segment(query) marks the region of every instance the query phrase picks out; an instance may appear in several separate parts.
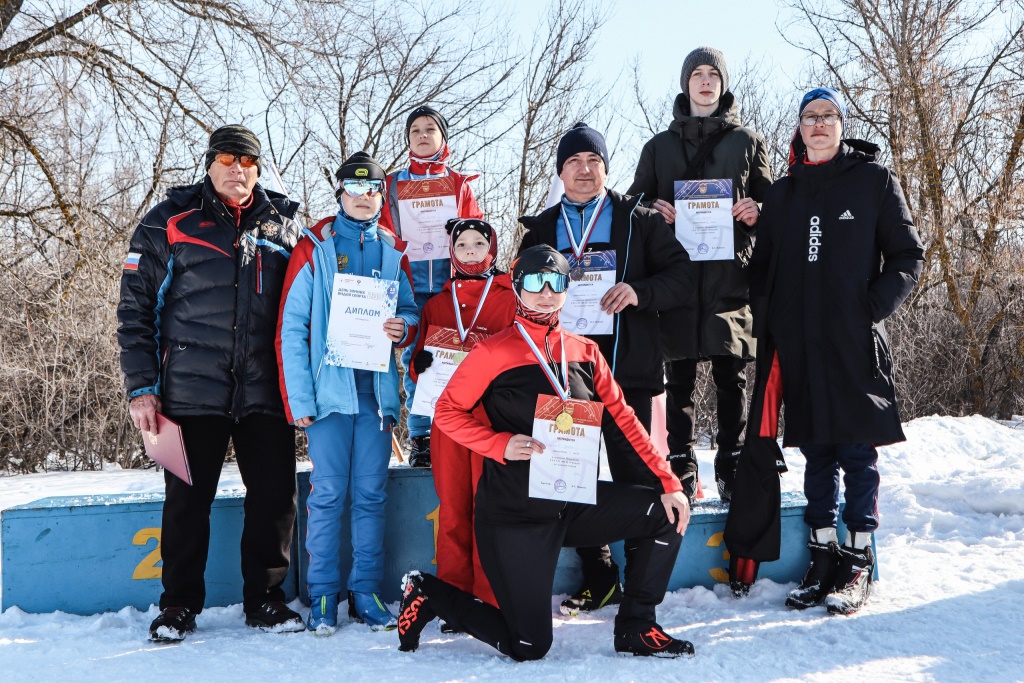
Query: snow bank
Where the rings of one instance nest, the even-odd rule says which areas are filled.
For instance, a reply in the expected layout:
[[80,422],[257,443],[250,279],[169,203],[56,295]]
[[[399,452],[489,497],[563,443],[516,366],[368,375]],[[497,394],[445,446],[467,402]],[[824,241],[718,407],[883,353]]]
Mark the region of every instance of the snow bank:
[[[788,586],[759,580],[747,598],[735,601],[724,587],[687,589],[667,596],[658,616],[669,633],[694,641],[698,653],[694,660],[656,661],[615,657],[611,646],[613,610],[572,620],[555,615],[555,644],[543,661],[515,665],[467,636],[445,636],[430,624],[418,653],[399,653],[395,634],[376,634],[346,620],[333,638],[320,640],[308,634],[269,635],[245,628],[240,606],[207,610],[199,618],[199,631],[179,646],[158,646],[145,641],[146,629],[157,609],[143,613],[132,609],[88,618],[61,614],[31,615],[12,608],[0,615],[0,667],[4,681],[172,679],[235,681],[311,681],[322,677],[382,681],[670,681],[861,680],[1024,681],[1024,432],[983,418],[928,417],[906,424],[908,442],[881,449],[881,528],[877,536],[881,577],[869,606],[853,617],[827,617],[822,609],[794,612],[782,606]],[[0,478],[0,508],[48,496],[160,491],[163,479],[151,472],[102,472]],[[791,471],[783,479],[784,490],[801,489],[803,460],[797,451],[786,451]],[[713,481],[710,450],[699,452],[703,481]],[[228,469],[221,483],[226,488],[238,487],[237,470]]]

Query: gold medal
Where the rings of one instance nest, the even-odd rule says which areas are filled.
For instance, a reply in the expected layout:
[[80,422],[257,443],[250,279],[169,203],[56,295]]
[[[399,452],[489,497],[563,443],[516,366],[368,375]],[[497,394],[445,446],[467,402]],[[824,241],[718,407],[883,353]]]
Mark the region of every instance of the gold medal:
[[468,356],[468,352],[463,350],[464,351],[458,351],[454,353],[454,364],[459,365]]
[[[567,433],[573,426],[574,420],[570,412],[563,412],[558,415],[555,421],[556,427],[560,432]],[[565,409],[569,409],[567,405]]]
[[337,260],[338,272],[344,272],[346,269],[349,262],[349,258],[346,254],[341,254],[337,256]]

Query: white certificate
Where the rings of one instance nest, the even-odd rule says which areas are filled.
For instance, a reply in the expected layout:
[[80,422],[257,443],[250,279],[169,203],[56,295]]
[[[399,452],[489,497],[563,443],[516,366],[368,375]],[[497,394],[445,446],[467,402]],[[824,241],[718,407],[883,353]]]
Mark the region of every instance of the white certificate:
[[384,321],[395,316],[399,283],[395,281],[340,273],[334,275],[331,305],[328,322],[325,362],[330,365],[380,372],[387,372],[393,353],[392,343],[383,329]]
[[613,250],[585,252],[578,260],[571,253],[568,258],[570,266],[570,280],[565,303],[560,312],[560,322],[565,329],[577,334],[587,336],[613,334],[614,316],[602,311],[600,304],[602,298],[616,283],[616,252]]
[[408,245],[406,253],[411,262],[449,258],[449,236],[445,228],[447,221],[458,216],[458,205],[454,178],[449,176],[419,180],[398,181],[397,190],[401,237]]
[[430,326],[424,341],[424,350],[431,352],[433,356],[432,364],[422,373],[418,374],[414,399],[410,412],[414,414],[433,417],[436,402],[443,392],[457,368],[474,344],[489,335],[470,332],[465,342],[460,342],[458,333],[455,329]]
[[674,182],[676,218],[675,228],[677,238],[687,251],[692,261],[734,260],[733,204],[732,179],[711,180],[679,181]]
[[532,437],[544,445],[546,450],[541,454],[533,453],[530,463],[529,497],[590,504],[596,504],[602,414],[604,406],[598,402],[571,399],[564,403],[558,396],[540,395],[537,402]]

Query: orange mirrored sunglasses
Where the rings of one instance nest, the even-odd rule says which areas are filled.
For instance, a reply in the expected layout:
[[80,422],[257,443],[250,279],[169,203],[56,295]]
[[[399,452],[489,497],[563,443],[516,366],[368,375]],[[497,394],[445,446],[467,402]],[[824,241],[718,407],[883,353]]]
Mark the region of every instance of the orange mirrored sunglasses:
[[216,152],[214,159],[221,164],[227,166],[233,165],[236,161],[244,168],[251,168],[257,165],[260,156],[234,154],[227,152]]

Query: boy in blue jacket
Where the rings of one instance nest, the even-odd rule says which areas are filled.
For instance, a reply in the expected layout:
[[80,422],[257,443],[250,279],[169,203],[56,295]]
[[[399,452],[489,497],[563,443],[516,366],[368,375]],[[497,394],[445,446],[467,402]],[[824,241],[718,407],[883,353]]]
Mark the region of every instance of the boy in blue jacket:
[[336,628],[339,597],[342,587],[338,560],[341,516],[347,495],[351,494],[351,533],[354,559],[347,583],[350,616],[369,625],[374,630],[392,630],[397,622],[378,597],[383,574],[386,488],[392,429],[400,412],[398,376],[393,355],[386,372],[359,370],[325,363],[327,331],[334,275],[339,272],[398,281],[397,316],[384,321],[384,330],[397,349],[416,339],[417,312],[403,243],[377,227],[383,199],[384,170],[368,155],[360,151],[345,161],[335,174],[339,213],[309,229],[292,254],[285,279],[277,339],[282,394],[288,420],[306,430],[312,467],[306,545],[310,558],[306,579],[312,604],[307,626],[318,635],[331,635]]

